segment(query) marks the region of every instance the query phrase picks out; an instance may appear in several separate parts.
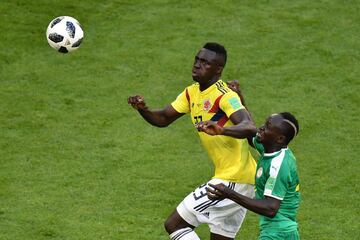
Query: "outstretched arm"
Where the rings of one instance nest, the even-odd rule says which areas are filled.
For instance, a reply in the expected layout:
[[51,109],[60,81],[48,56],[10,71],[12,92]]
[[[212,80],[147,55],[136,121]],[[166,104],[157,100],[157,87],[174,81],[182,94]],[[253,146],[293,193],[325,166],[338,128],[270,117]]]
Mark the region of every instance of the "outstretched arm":
[[247,138],[251,138],[255,136],[257,130],[250,115],[246,109],[242,109],[233,113],[230,117],[230,119],[234,124],[233,126],[223,127],[219,126],[216,122],[212,121],[206,121],[198,123],[195,127],[200,131],[202,131],[210,135],[223,135],[230,136],[236,138],[242,139]]
[[270,197],[265,196],[265,199],[252,199],[238,193],[231,189],[227,187],[223,184],[213,185],[209,183],[210,188],[206,188],[209,199],[214,200],[222,199],[227,198],[248,209],[258,214],[268,217],[273,218],[276,214],[280,208],[281,200]]
[[180,113],[175,110],[171,105],[169,105],[162,109],[156,110],[152,110],[148,108],[145,102],[144,97],[139,95],[134,95],[136,96],[130,96],[128,99],[128,104],[129,104],[138,111],[143,118],[149,123],[155,126],[160,127],[166,127],[180,117],[184,115],[183,113]]

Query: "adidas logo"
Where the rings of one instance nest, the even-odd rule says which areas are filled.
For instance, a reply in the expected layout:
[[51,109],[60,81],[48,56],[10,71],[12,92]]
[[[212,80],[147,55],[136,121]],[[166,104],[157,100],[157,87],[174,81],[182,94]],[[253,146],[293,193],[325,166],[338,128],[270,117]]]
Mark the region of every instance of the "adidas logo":
[[209,218],[210,213],[208,212],[204,212],[206,213],[201,213],[207,218]]

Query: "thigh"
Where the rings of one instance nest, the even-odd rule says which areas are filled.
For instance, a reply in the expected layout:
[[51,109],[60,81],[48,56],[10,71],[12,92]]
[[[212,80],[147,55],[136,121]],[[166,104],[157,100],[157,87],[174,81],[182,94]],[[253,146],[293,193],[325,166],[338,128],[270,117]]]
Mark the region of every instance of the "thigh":
[[166,231],[170,234],[180,229],[188,227],[194,229],[194,226],[193,226],[187,222],[181,217],[177,211],[178,210],[174,210],[167,219],[164,224]]

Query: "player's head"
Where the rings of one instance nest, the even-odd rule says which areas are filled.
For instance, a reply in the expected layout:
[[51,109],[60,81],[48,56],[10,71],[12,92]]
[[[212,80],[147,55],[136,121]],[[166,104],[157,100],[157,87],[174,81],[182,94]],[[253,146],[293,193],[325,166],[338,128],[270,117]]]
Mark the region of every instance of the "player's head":
[[298,134],[299,130],[299,125],[297,120],[291,113],[287,112],[281,112],[283,113],[274,114],[267,118],[266,122],[263,126],[259,128],[257,135],[257,140],[262,143],[266,145],[277,146],[284,146],[288,145],[291,140]]
[[216,60],[220,66],[225,67],[227,59],[227,52],[224,46],[220,44],[212,42],[208,42],[202,47],[205,49],[212,51],[216,53]]
[[222,71],[225,66],[227,59],[227,53],[225,47],[217,43],[206,43],[203,47],[197,54],[194,61],[192,72],[193,80],[194,80],[200,83],[205,83],[211,80],[215,77],[220,78]]

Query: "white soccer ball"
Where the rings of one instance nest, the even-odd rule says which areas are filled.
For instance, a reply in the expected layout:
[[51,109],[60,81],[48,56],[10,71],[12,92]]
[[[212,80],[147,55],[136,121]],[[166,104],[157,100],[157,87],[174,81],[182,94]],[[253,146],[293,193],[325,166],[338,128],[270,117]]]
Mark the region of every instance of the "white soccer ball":
[[52,20],[49,24],[47,28],[46,35],[47,40],[50,46],[55,49],[62,53],[67,53],[78,49],[83,39],[84,35],[83,31],[79,23],[75,18],[67,16],[61,16]]

